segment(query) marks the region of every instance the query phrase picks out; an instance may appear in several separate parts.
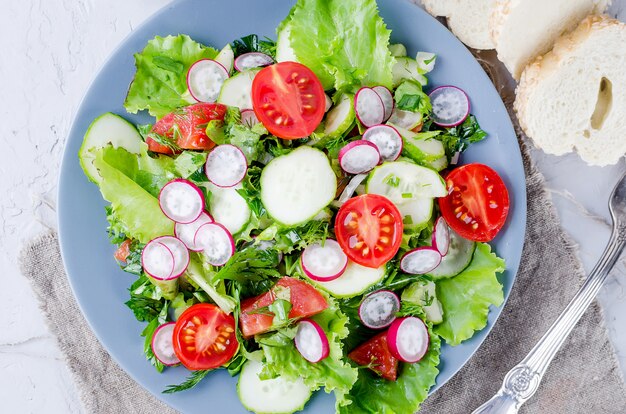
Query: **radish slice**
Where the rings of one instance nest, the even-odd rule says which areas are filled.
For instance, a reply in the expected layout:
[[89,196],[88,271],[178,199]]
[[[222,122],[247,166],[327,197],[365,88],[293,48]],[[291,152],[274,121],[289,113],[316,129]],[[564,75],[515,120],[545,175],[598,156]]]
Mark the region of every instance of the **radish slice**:
[[381,329],[391,325],[396,318],[396,314],[400,309],[400,299],[394,292],[387,290],[380,290],[367,295],[363,300],[359,308],[359,316],[363,324],[367,327],[373,329]]
[[173,273],[175,263],[173,254],[169,248],[155,239],[149,242],[144,248],[142,252],[142,266],[145,272],[152,277],[159,280],[163,280],[170,279]]
[[182,275],[188,267],[190,261],[189,252],[185,244],[178,238],[171,236],[164,236],[154,239],[153,241],[163,244],[172,254],[174,261],[174,266],[171,275],[166,280],[174,279]]
[[174,179],[167,183],[161,190],[159,194],[159,202],[162,212],[170,219],[178,223],[184,224],[192,222],[199,218],[204,209],[205,202],[203,192],[193,183],[184,179]]
[[365,173],[371,170],[380,163],[381,156],[376,145],[368,141],[362,140],[357,140],[347,144],[340,150],[338,155],[339,163],[342,169],[349,174],[360,174]]
[[172,366],[180,363],[179,359],[176,355],[173,345],[173,333],[176,322],[169,322],[158,327],[153,334],[151,344],[152,351],[157,359],[163,364],[167,366]]
[[329,343],[325,333],[318,323],[312,320],[302,320],[298,325],[296,335],[294,339],[295,345],[302,357],[308,361],[314,363],[321,361],[329,355]]
[[211,223],[215,220],[206,212],[202,212],[200,216],[194,221],[190,223],[182,224],[184,223],[176,223],[174,228],[174,232],[175,236],[181,240],[187,247],[190,250],[197,252],[202,250],[202,248],[195,245],[194,241],[195,235],[200,226],[204,224]]
[[389,125],[376,125],[367,129],[363,135],[363,140],[371,142],[377,147],[383,162],[384,161],[395,161],[401,154],[403,147],[403,141],[399,132],[393,127]]
[[203,59],[196,62],[189,68],[187,76],[187,86],[190,93],[194,99],[200,102],[215,102],[219,95],[224,81],[229,78],[228,70],[221,64],[216,61],[209,59]]
[[355,192],[358,187],[368,176],[367,174],[360,174],[354,176],[349,182],[346,186],[344,190],[341,194],[337,201],[338,206],[343,205],[346,201],[350,199]]
[[450,231],[448,225],[443,217],[439,217],[436,221],[434,227],[432,237],[432,243],[433,247],[437,249],[441,255],[441,256],[445,256],[448,252],[449,247],[450,243]]
[[384,105],[382,99],[372,88],[364,87],[357,91],[354,101],[356,115],[361,124],[368,127],[382,123],[384,119],[385,111]]
[[233,187],[243,180],[247,171],[247,160],[243,152],[236,146],[228,144],[224,144],[214,148],[208,156],[205,166],[205,172],[208,179],[214,184],[219,187]]
[[237,57],[234,62],[234,66],[237,71],[241,72],[245,70],[260,67],[266,66],[270,65],[274,63],[273,59],[268,55],[263,53],[257,52],[248,52],[250,53],[245,53]]
[[301,266],[306,275],[313,280],[323,282],[327,282],[339,278],[344,272],[348,264],[348,260],[347,256],[336,241],[331,239],[326,239],[323,246],[319,243],[312,244],[306,247],[301,257]]
[[392,92],[388,88],[384,86],[376,86],[372,88],[380,97],[383,104],[384,110],[384,117],[383,122],[389,119],[392,113],[395,106],[395,102],[394,101]]
[[387,333],[387,341],[389,349],[394,356],[403,362],[412,363],[420,361],[424,356],[428,350],[430,338],[426,327],[424,323],[421,319],[412,316],[408,317],[396,319],[391,325]]
[[442,86],[433,90],[429,95],[432,106],[432,119],[435,124],[445,127],[452,127],[460,124],[468,117],[470,110],[470,102],[466,93],[460,88],[453,86]]
[[260,122],[252,109],[245,109],[241,111],[241,123],[249,128],[251,128]]
[[441,261],[442,257],[441,253],[436,249],[432,247],[419,247],[404,254],[400,262],[400,267],[403,272],[410,274],[424,274],[429,272],[436,268]]
[[225,264],[233,255],[235,251],[235,242],[230,232],[222,225],[214,222],[205,224],[200,227],[196,233],[194,240],[196,246],[201,247],[208,263],[215,266],[220,266]]

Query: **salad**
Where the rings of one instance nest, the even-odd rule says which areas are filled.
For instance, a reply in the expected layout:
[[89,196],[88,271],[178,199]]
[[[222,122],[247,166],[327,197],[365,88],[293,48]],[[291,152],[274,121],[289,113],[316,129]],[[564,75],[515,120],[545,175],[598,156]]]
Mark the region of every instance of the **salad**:
[[394,44],[373,0],[299,0],[277,30],[277,41],[248,35],[218,50],[182,35],[153,38],[135,58],[137,70],[124,104],[129,114],[147,110],[155,122],[136,126],[109,112],[92,121],[78,155],[84,171],[110,204],[106,209],[110,241],[117,246],[115,257],[124,271],[136,276],[126,303],[139,321],[147,322],[143,332],[145,357],[158,373],[176,364],[191,371],[187,382],[169,386],[164,393],[185,391],[219,368],[238,378],[237,391],[244,408],[259,413],[290,413],[303,409],[315,390],[335,393],[337,413],[380,412],[414,413],[436,381],[442,340],[455,347],[486,326],[489,307],[503,303],[503,288],[497,276],[505,267],[488,244],[504,226],[510,204],[506,187],[496,171],[483,164],[456,165],[463,150],[488,136],[470,112],[470,97],[452,85],[428,86],[427,74],[435,68],[436,55],[424,51],[411,58],[402,44]]

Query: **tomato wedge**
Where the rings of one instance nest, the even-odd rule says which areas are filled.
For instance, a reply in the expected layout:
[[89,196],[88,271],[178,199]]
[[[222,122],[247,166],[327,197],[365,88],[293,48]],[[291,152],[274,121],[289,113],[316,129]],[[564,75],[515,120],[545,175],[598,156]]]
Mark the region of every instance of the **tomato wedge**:
[[241,302],[241,312],[239,320],[241,330],[244,337],[249,338],[257,334],[267,332],[271,330],[273,321],[273,315],[267,312],[259,313],[254,313],[255,310],[266,307],[273,303],[276,298],[274,291],[276,286],[290,289],[290,300],[292,307],[288,315],[290,319],[297,318],[305,318],[316,314],[326,309],[328,306],[326,299],[312,286],[305,282],[291,277],[283,277],[277,283],[274,288],[262,295],[252,298],[246,299]]
[[484,242],[492,240],[502,228],[506,220],[509,209],[509,198],[508,191],[501,177],[491,168],[482,164],[475,163],[461,166],[451,171],[446,177],[446,183],[448,190],[448,195],[438,200],[442,215],[451,228],[464,238],[475,241]]
[[392,355],[389,349],[386,338],[387,332],[386,331],[372,338],[366,342],[360,345],[348,354],[348,357],[361,366],[367,366],[387,380],[394,381],[397,379],[397,371],[399,360]]
[[337,214],[335,221],[335,232],[337,240],[345,253],[351,260],[365,267],[378,268],[395,256],[401,244],[403,229],[402,215],[394,204],[388,198],[375,194],[366,194],[352,198],[342,205]]
[[120,262],[126,262],[130,252],[131,239],[126,239],[118,248],[115,252],[114,255],[115,259],[116,259]]
[[325,110],[325,99],[324,90],[319,80],[313,72],[304,65],[294,62],[282,62],[264,68],[255,76],[252,86],[252,101],[255,114],[272,135],[285,139],[296,139],[308,136],[315,130],[322,120]]
[[233,316],[225,313],[218,307],[212,304],[203,303],[192,306],[183,312],[175,324],[173,335],[173,344],[175,353],[183,365],[190,370],[201,370],[217,368],[223,365],[231,359],[237,351],[239,346],[235,332],[235,321]]
[[[185,107],[166,115],[154,124],[151,131],[161,136],[175,144],[182,149],[197,150],[210,150],[216,145],[206,134],[206,128],[208,123],[212,120],[223,120],[227,109],[225,105],[210,103],[199,103]],[[158,142],[151,138],[147,138],[146,141],[150,151],[167,154],[173,154],[173,150],[169,147]]]

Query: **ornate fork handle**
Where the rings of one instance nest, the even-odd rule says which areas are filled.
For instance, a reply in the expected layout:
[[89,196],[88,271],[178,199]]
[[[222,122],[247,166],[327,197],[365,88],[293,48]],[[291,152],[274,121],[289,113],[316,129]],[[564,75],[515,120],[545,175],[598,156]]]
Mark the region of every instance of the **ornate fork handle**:
[[473,412],[473,414],[510,414],[517,413],[519,407],[535,393],[549,365],[567,337],[591,303],[603,284],[607,276],[619,257],[626,243],[626,225],[614,229],[608,244],[601,258],[582,286],[563,312],[527,356],[506,375],[502,386],[496,395]]

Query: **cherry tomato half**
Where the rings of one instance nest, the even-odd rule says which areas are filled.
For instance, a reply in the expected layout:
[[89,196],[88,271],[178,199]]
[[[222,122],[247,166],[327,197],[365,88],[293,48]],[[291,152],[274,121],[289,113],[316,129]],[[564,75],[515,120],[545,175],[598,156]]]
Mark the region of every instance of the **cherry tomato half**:
[[360,345],[348,354],[348,357],[361,366],[367,366],[387,380],[394,381],[397,379],[397,371],[399,360],[393,356],[389,349],[386,336],[388,331],[384,331],[366,342]]
[[173,334],[173,344],[175,353],[183,365],[190,370],[201,370],[217,368],[229,361],[237,352],[239,345],[236,337],[234,316],[224,313],[219,307],[212,304],[203,303],[192,306],[183,312],[176,323]]
[[131,239],[126,239],[118,248],[115,252],[114,255],[115,259],[119,261],[120,262],[126,262],[130,252]]
[[366,267],[377,268],[395,256],[401,244],[403,229],[402,215],[394,204],[388,198],[375,194],[366,194],[352,198],[342,205],[337,214],[335,222],[335,232],[338,242],[348,257],[353,261]]
[[486,165],[474,163],[461,166],[451,171],[446,177],[446,183],[449,195],[438,200],[442,215],[453,230],[466,239],[483,242],[491,241],[502,228],[506,220],[509,209],[509,198],[506,186],[496,171]]
[[325,99],[324,90],[319,80],[313,72],[304,65],[294,62],[282,62],[264,68],[255,76],[252,86],[252,101],[255,114],[272,135],[285,139],[296,139],[305,137],[311,134],[321,122],[325,111]]

